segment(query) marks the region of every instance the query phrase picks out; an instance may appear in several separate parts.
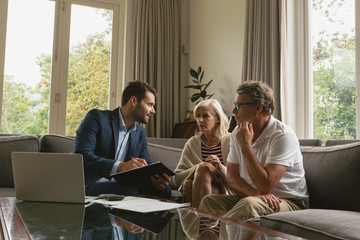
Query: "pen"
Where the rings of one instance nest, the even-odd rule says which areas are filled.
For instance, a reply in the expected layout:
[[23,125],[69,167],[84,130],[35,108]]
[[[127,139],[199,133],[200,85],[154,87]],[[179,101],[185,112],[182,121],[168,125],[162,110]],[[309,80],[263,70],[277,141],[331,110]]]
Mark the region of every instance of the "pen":
[[[138,162],[142,162],[143,163],[142,166],[144,166],[148,165],[146,161],[146,160],[139,158],[141,159],[137,158],[134,158],[136,157],[131,156],[131,160],[133,160],[140,159],[136,161]],[[139,167],[141,167],[140,165]]]

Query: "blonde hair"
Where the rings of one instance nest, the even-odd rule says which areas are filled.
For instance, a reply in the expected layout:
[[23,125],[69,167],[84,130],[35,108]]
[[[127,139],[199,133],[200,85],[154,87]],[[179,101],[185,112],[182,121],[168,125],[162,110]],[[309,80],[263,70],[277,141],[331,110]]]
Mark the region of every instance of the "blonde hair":
[[[225,137],[228,131],[229,125],[229,121],[227,116],[224,112],[220,104],[217,100],[211,99],[207,99],[209,100],[205,100],[201,101],[195,106],[193,111],[195,116],[196,116],[196,112],[199,107],[209,107],[213,114],[219,118],[219,124],[218,124],[214,134],[220,141],[223,137]],[[201,131],[197,131],[196,134],[197,135],[201,136],[203,134]]]

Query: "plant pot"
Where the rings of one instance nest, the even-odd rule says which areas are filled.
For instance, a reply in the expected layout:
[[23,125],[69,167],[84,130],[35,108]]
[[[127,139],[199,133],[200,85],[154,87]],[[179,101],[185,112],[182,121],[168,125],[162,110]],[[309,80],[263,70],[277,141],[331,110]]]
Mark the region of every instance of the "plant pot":
[[187,110],[185,114],[185,118],[184,122],[196,121],[195,120],[195,119],[194,115],[193,110]]

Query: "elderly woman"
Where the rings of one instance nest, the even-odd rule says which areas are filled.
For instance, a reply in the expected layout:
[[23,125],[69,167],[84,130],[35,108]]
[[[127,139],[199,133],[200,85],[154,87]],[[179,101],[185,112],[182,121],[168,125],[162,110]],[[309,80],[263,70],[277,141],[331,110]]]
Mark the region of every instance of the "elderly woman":
[[191,202],[193,207],[198,207],[202,198],[208,194],[228,194],[229,190],[226,184],[226,161],[229,150],[230,134],[228,130],[229,125],[228,118],[223,111],[219,101],[210,99],[201,101],[194,107],[194,113],[198,126],[198,130],[193,137],[189,139],[185,145],[181,158],[175,170],[174,182],[177,186],[181,185],[179,189],[182,194],[184,202]]

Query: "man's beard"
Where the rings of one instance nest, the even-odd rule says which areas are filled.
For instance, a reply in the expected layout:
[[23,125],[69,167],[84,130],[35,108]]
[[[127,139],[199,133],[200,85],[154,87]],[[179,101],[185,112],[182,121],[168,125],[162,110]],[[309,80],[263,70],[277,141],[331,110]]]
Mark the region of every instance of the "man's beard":
[[137,105],[133,114],[134,116],[135,121],[141,123],[146,124],[148,123],[148,119],[146,117],[147,115],[143,113],[143,111],[144,109],[138,105]]

